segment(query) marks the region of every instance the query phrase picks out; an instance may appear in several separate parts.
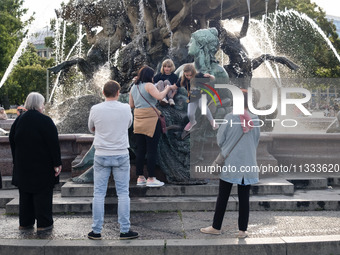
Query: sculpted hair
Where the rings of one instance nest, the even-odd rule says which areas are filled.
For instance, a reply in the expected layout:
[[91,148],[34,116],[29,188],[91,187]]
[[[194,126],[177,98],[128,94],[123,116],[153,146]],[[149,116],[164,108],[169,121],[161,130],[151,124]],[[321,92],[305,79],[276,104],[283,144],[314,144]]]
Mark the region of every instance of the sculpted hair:
[[201,72],[204,73],[211,73],[211,64],[215,62],[216,64],[217,62],[215,55],[216,53],[219,48],[219,45],[218,32],[216,28],[209,28],[207,29],[201,29],[197,31],[192,34],[192,37],[195,41],[198,47],[197,53],[194,57],[198,59],[199,67],[196,65]]
[[139,70],[137,78],[135,84],[139,84],[141,82],[143,83],[150,82],[152,83],[153,81],[154,71],[155,70],[148,66],[144,66]]
[[181,87],[186,87],[188,83],[188,81],[185,76],[185,73],[190,72],[191,72],[193,78],[194,77],[195,77],[197,72],[194,65],[192,64],[187,64],[183,67],[183,71],[180,84]]
[[174,62],[170,59],[165,59],[162,63],[162,65],[161,70],[160,70],[163,75],[164,73],[164,67],[170,67],[171,69],[170,71],[171,73],[175,71],[175,67]]
[[27,96],[24,107],[25,108],[28,110],[37,110],[41,109],[45,101],[45,99],[40,93],[36,92],[32,92]]
[[103,94],[104,92],[105,97],[109,98],[114,97],[117,95],[118,91],[120,91],[121,87],[119,83],[113,80],[109,80],[111,81],[106,82],[103,89]]

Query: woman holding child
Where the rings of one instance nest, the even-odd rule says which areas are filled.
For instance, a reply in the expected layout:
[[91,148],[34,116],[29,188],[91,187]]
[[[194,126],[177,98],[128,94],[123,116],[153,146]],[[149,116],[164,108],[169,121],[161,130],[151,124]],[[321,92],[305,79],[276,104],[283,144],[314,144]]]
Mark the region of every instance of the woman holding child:
[[[161,135],[161,125],[158,116],[154,110],[158,111],[156,107],[157,100],[161,100],[172,90],[178,89],[176,85],[171,86],[167,85],[161,93],[154,85],[153,82],[154,70],[148,66],[144,66],[139,71],[134,85],[131,89],[129,97],[129,103],[132,109],[134,109],[134,133],[136,137],[137,150],[136,153],[136,169],[138,178],[137,183],[138,186],[159,187],[165,184],[155,178],[155,169],[158,143]],[[143,172],[145,155],[147,155],[147,161],[148,179],[145,178]]]

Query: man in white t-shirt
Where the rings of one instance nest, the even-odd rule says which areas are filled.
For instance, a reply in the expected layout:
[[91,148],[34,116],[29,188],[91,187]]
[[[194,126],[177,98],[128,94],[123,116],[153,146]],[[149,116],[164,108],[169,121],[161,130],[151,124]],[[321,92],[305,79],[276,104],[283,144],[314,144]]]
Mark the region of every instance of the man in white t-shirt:
[[132,118],[131,109],[129,105],[118,101],[120,86],[116,81],[109,81],[104,85],[103,92],[106,101],[92,106],[88,122],[88,126],[90,131],[96,135],[93,143],[96,150],[94,160],[94,183],[93,212],[93,219],[92,230],[88,235],[88,239],[100,240],[102,227],[104,219],[104,205],[110,173],[112,172],[115,181],[116,191],[118,198],[118,221],[120,225],[120,239],[131,239],[139,237],[137,233],[130,230],[130,202],[129,191],[130,169],[128,130],[132,123]]

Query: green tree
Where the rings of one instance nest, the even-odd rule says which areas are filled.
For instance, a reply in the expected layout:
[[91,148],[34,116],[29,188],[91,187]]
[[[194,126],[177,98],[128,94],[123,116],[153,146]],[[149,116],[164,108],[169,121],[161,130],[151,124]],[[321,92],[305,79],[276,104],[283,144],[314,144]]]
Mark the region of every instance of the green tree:
[[[288,54],[302,67],[299,73],[300,76],[305,77],[335,78],[340,76],[339,62],[325,41],[312,25],[304,19],[293,13],[288,14],[290,15],[284,14],[278,15],[274,23],[275,17],[271,14],[268,22],[271,30],[276,32],[276,43],[278,51],[282,54]],[[325,12],[314,3],[309,0],[281,0],[279,6],[279,10],[283,11],[287,9],[292,9],[297,11],[302,14],[306,14],[310,18],[318,25],[332,43],[336,50],[340,53],[340,40],[333,22],[327,20]]]
[[[23,15],[28,11],[22,7],[23,3],[23,0],[0,0],[0,81],[3,76],[22,39],[25,35],[24,27],[30,22],[32,21],[32,18],[24,22],[21,19]],[[8,107],[9,101],[7,94],[4,93],[2,88],[0,88],[0,105],[2,104]]]
[[37,53],[35,47],[31,44],[29,44],[26,51],[20,58],[16,66],[7,80],[5,84],[0,91],[0,98],[3,97],[3,98],[7,96],[9,105],[10,104],[20,105],[23,104],[27,96],[30,92],[35,91],[40,93],[44,95],[46,91],[46,69],[54,64],[54,59],[48,59],[40,57]]
[[22,8],[23,0],[0,0],[0,78],[2,77],[5,71],[17,49],[24,35],[23,29],[28,22],[21,22],[21,18],[28,10]]

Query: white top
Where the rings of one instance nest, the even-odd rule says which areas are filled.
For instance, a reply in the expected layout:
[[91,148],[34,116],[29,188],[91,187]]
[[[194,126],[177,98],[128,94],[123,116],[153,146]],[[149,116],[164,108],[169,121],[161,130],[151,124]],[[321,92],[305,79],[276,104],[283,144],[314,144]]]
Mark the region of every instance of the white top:
[[[94,142],[94,146],[96,150],[95,155],[105,156],[120,155],[128,154],[129,143],[128,134],[128,130],[132,123],[132,117],[130,105],[116,101],[106,101],[93,106],[92,106],[89,117],[88,124],[89,131],[95,134]],[[92,128],[95,128],[95,131],[93,132]]]

